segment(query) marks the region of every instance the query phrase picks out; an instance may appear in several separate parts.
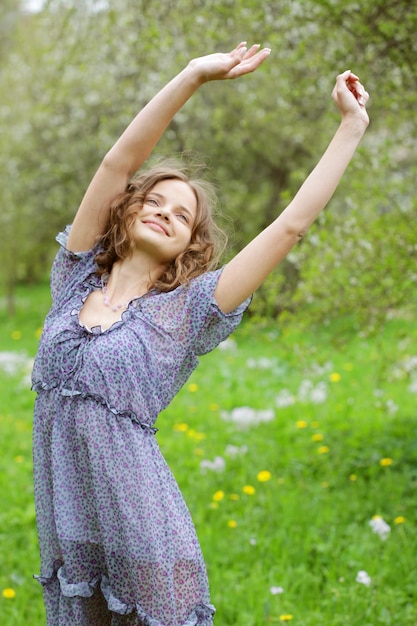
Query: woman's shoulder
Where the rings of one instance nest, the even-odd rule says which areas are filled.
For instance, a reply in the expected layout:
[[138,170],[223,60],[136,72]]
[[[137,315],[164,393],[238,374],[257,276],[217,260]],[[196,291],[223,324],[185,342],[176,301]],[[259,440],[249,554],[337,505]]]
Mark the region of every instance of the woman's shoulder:
[[96,272],[96,267],[95,258],[98,251],[97,247],[91,249],[83,252],[75,252],[68,249],[67,244],[69,234],[71,227],[70,225],[56,236],[56,240],[60,245],[59,249],[56,254],[52,267],[50,279],[51,291],[53,302],[69,289],[81,283]]

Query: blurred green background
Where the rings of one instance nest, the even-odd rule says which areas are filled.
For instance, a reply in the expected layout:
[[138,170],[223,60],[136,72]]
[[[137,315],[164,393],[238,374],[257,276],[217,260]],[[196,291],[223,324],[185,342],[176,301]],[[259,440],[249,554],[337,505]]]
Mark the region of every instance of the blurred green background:
[[[195,376],[160,418],[158,439],[189,504],[207,561],[219,626],[255,626],[287,622],[301,626],[414,626],[417,622],[415,581],[417,456],[415,443],[417,376],[416,298],[417,212],[416,202],[417,4],[404,1],[309,1],[165,0],[53,0],[37,3],[3,0],[0,7],[0,369],[0,623],[9,626],[44,624],[41,592],[30,576],[39,569],[32,488],[31,431],[33,395],[29,390],[29,374],[43,319],[49,305],[48,274],[56,246],[54,234],[71,221],[88,183],[102,157],[138,110],[192,57],[233,48],[241,39],[271,47],[272,55],[257,73],[236,82],[206,84],[173,120],[156,154],[184,152],[205,159],[208,177],[219,191],[219,221],[230,235],[229,255],[239,249],[284,208],[325,148],[339,121],[330,95],[336,75],[347,68],[357,73],[370,93],[370,127],[328,209],[255,296],[248,316],[231,343],[204,358]],[[376,515],[391,527],[385,541],[368,524]],[[369,585],[355,579],[362,569],[371,577]],[[236,418],[250,420],[244,429]]]
[[404,0],[314,1],[182,0],[161,2],[156,0],[52,0],[38,3],[42,10],[29,13],[23,0],[3,0],[0,9],[0,61],[1,83],[0,130],[0,225],[2,236],[0,275],[11,313],[16,284],[36,282],[47,274],[55,247],[54,234],[71,220],[99,161],[138,110],[191,58],[214,51],[226,51],[242,40],[272,47],[272,55],[257,73],[238,81],[205,84],[174,120],[157,149],[158,155],[185,152],[204,158],[208,167],[207,175],[219,188],[221,222],[230,233],[230,253],[240,248],[283,209],[320,156],[338,123],[338,114],[330,97],[336,74],[348,68],[357,73],[371,95],[369,106],[371,126],[332,203],[305,239],[266,283],[252,309],[252,315],[274,317],[305,304],[314,319],[355,312],[361,322],[380,321],[388,311],[408,303],[415,295],[417,242],[415,183],[417,146],[415,114],[417,98],[417,5]]

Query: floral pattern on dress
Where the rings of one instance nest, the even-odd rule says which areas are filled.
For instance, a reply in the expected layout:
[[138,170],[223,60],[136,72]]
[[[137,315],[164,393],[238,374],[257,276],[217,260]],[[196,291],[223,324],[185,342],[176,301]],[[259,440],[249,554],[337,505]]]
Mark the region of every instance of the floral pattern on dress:
[[152,292],[132,301],[119,320],[104,332],[98,327],[88,329],[79,322],[79,312],[88,294],[102,285],[95,271],[95,250],[77,255],[65,249],[69,228],[56,238],[61,245],[54,262],[51,274],[52,305],[45,322],[32,375],[33,389],[37,392],[33,434],[35,497],[42,572],[37,578],[43,586],[48,626],[212,626],[214,609],[210,602],[206,568],[190,514],[175,480],[160,451],[155,434],[157,417],[184,384],[198,364],[198,356],[210,351],[231,334],[241,320],[248,301],[229,314],[224,314],[217,305],[213,294],[222,269],[207,273],[168,293]]

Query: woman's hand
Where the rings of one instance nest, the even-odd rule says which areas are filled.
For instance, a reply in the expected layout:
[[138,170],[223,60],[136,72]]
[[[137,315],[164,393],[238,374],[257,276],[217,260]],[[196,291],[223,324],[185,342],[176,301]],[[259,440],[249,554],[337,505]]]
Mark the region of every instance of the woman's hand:
[[216,80],[233,79],[256,70],[269,55],[271,51],[267,48],[260,49],[260,44],[253,45],[248,49],[245,42],[241,42],[235,49],[228,53],[216,53],[194,59],[189,64],[189,68],[195,72],[202,83],[209,81]]
[[342,117],[354,116],[360,119],[367,125],[369,124],[369,118],[366,109],[366,104],[369,98],[369,95],[360,82],[358,77],[349,70],[348,70],[337,76],[336,83],[332,93],[332,98],[336,103],[341,113]]
[[103,233],[106,227],[111,203],[116,196],[124,190],[130,178],[143,164],[149,156],[174,116],[204,82],[217,79],[231,79],[254,71],[266,58],[271,51],[266,48],[261,50],[258,44],[247,49],[246,42],[242,42],[231,52],[224,54],[213,54],[192,60],[187,67],[178,74],[156,94],[136,116],[106,155],[98,169],[85,194],[73,223],[68,241],[68,248],[75,252],[89,250]]

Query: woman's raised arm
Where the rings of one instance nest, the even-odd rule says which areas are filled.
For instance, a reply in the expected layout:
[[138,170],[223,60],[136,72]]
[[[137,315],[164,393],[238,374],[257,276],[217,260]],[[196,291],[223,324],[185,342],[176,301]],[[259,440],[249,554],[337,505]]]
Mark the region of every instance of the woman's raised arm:
[[215,293],[216,302],[225,313],[233,310],[259,287],[271,271],[279,264],[292,248],[302,237],[332,196],[358,145],[368,125],[369,121],[365,106],[369,96],[362,86],[357,77],[348,70],[338,76],[332,95],[341,113],[342,119],[339,127],[323,156],[301,187],[292,201],[276,220],[264,230],[226,265],[220,278]]
[[254,71],[265,59],[271,50],[254,45],[247,50],[246,41],[241,43],[229,53],[217,53],[194,59],[157,94],[138,114],[105,156],[87,190],[75,217],[68,241],[68,248],[76,253],[90,248],[102,233],[107,221],[109,205],[115,196],[124,190],[131,176],[136,172],[149,156],[170,122],[179,110],[202,84],[211,80],[232,79]]

